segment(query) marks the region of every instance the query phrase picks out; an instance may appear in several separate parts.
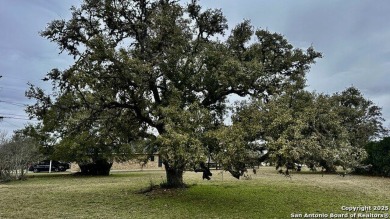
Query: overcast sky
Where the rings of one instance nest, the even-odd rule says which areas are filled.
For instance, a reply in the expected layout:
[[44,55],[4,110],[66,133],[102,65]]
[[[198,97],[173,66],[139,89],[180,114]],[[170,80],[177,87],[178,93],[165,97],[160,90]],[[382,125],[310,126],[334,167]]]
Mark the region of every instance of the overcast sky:
[[[283,34],[294,47],[306,48],[312,45],[316,50],[323,53],[323,58],[319,59],[308,74],[308,89],[330,94],[335,92],[339,92],[352,85],[361,90],[365,96],[382,108],[383,115],[386,120],[385,126],[389,128],[390,114],[390,24],[390,1],[382,0],[373,1],[367,0],[341,0],[337,1],[327,0],[266,1],[260,0],[203,0],[199,2],[206,8],[221,8],[228,20],[229,29],[245,19],[249,19],[256,28],[263,28]],[[55,19],[68,19],[70,15],[69,8],[73,5],[78,5],[80,1],[70,0],[63,1],[55,0],[0,0],[0,75],[4,76],[0,80],[0,116],[6,117],[0,123],[0,129],[12,134],[13,130],[23,128],[25,124],[29,122],[24,111],[24,104],[33,103],[24,96],[28,82],[48,89],[51,85],[40,80],[53,68],[66,69],[72,62],[72,58],[65,55],[59,55],[59,50],[55,44],[39,36],[39,31],[43,30],[48,22]]]

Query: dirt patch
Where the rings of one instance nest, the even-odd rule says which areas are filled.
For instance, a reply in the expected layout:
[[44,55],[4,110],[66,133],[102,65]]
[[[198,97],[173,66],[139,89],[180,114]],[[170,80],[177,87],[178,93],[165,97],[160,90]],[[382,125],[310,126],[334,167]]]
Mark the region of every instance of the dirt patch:
[[166,196],[170,197],[175,196],[181,193],[190,187],[186,185],[185,187],[181,188],[166,188],[159,185],[154,185],[146,188],[139,190],[141,191],[135,192],[138,194],[142,194],[149,197],[153,197]]

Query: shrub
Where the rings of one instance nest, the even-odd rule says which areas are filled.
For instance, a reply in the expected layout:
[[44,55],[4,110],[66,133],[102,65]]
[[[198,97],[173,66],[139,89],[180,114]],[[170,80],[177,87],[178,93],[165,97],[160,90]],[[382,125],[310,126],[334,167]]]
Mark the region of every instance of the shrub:
[[390,177],[390,137],[386,137],[381,140],[382,141],[375,142],[371,142],[367,144],[365,148],[368,154],[368,155],[367,159],[363,162],[367,165],[370,165],[370,168],[362,168],[357,170],[358,173],[366,173],[370,174],[375,175]]
[[31,138],[27,138],[22,136],[16,133],[11,139],[7,139],[3,138],[0,142],[0,182],[5,182],[13,180],[20,180],[26,178],[27,169],[28,165],[37,160],[40,156],[37,145]]

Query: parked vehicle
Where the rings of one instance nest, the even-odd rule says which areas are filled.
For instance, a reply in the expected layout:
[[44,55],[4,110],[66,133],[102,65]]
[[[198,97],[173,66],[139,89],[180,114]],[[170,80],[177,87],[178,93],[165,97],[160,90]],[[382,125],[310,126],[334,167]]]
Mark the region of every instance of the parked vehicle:
[[[32,165],[29,167],[29,171],[32,171],[36,173],[38,172],[45,171],[49,171],[50,165],[50,160],[44,160]],[[70,168],[70,167],[69,163],[65,163],[53,160],[52,161],[51,171],[55,172],[64,171],[65,171]]]

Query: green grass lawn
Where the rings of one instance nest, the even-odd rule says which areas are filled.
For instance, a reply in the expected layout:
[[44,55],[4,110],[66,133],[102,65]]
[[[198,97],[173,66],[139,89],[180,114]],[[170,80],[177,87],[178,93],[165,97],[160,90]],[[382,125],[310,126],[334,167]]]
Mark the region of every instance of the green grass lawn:
[[[201,173],[186,172],[184,178],[191,188],[175,190],[157,190],[147,193],[140,193],[149,186],[163,182],[164,178],[164,171],[120,172],[113,172],[109,177],[91,177],[73,176],[68,173],[38,174],[30,174],[30,179],[0,185],[0,218],[291,218],[291,214],[320,213],[328,214],[328,219],[331,213],[349,213],[340,209],[344,206],[363,206],[390,205],[390,179],[385,178],[358,176],[347,176],[311,174],[293,174],[291,179],[278,174],[273,168],[261,167],[256,175],[252,174],[250,180],[237,180],[233,178],[227,172],[214,171],[212,181],[201,181]],[[379,211],[379,213],[387,213],[390,211]]]

